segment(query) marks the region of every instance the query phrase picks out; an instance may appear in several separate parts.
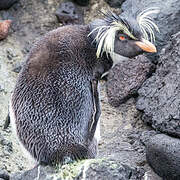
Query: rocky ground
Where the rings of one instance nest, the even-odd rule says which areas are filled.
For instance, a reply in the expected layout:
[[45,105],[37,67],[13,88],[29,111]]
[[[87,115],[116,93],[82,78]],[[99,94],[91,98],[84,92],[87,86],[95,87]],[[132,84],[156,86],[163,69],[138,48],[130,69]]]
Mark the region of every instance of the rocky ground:
[[[58,21],[55,15],[55,13],[61,1],[62,0],[43,0],[39,1],[29,0],[21,0],[8,10],[0,10],[0,19],[10,19],[13,21],[10,30],[8,38],[0,42],[0,170],[4,170],[11,174],[19,171],[23,171],[30,168],[31,165],[23,155],[19,146],[15,138],[11,132],[11,127],[5,130],[3,129],[6,117],[8,113],[8,103],[11,92],[15,84],[16,78],[21,67],[24,58],[28,52],[34,41],[45,33],[62,25]],[[135,99],[131,98],[126,102],[122,104],[116,109],[109,105],[106,93],[106,85],[103,81],[101,84],[101,102],[102,106],[101,127],[101,134],[102,138],[99,147],[99,158],[109,158],[113,161],[116,161],[130,165],[130,166],[140,168],[144,173],[142,179],[151,180],[157,180],[162,179],[154,173],[147,163],[145,151],[145,147],[142,139],[146,137],[145,135],[151,128],[143,124],[141,118],[142,114],[135,108]],[[85,23],[87,23],[94,18],[99,17],[98,10],[109,9],[109,6],[102,0],[91,0],[88,7],[84,7]],[[113,179],[119,179],[117,177]]]

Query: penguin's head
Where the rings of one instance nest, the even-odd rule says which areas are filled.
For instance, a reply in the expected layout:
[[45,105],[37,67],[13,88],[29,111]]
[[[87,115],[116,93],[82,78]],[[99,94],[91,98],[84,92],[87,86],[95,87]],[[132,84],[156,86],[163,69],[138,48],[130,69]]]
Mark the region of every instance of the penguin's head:
[[149,15],[153,13],[157,13],[159,11],[156,9],[149,9],[140,13],[137,17],[133,17],[129,15],[125,14],[117,15],[112,12],[109,12],[103,15],[106,17],[103,19],[98,19],[94,21],[90,24],[90,28],[91,32],[89,34],[95,43],[97,48],[96,55],[98,59],[104,52],[112,57],[117,54],[126,57],[131,58],[143,53],[148,52],[152,53],[156,52],[156,47],[152,44],[155,40],[154,30],[159,31],[157,25],[153,22],[151,17]]

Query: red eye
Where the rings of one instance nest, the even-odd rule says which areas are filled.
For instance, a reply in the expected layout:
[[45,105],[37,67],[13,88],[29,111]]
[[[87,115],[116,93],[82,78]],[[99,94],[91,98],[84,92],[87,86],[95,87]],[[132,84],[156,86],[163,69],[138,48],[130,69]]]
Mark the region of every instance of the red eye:
[[125,37],[124,36],[120,36],[119,39],[121,40],[125,40]]

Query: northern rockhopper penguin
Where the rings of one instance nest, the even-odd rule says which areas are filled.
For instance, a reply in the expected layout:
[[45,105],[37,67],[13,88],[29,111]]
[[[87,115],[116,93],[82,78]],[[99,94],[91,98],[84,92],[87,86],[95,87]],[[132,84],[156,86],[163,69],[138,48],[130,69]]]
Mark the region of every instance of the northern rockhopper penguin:
[[70,25],[61,27],[48,33],[35,44],[27,57],[24,65],[20,73],[14,90],[12,96],[10,106],[10,116],[12,124],[22,145],[33,158],[39,163],[53,165],[58,163],[62,164],[71,160],[75,160],[87,158],[95,158],[97,153],[97,126],[100,115],[100,111],[99,94],[97,88],[99,78],[111,68],[113,64],[118,62],[123,57],[133,57],[144,52],[156,52],[155,46],[148,41],[148,35],[152,38],[154,38],[153,30],[158,28],[148,15],[156,12],[155,8],[141,13],[136,18],[117,15],[111,12],[107,13],[104,18],[96,20],[87,25]]

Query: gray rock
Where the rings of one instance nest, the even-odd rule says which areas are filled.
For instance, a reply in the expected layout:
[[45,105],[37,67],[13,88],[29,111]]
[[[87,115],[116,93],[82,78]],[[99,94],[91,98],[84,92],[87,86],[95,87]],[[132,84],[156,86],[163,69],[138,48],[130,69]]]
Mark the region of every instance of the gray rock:
[[84,178],[87,180],[111,180],[109,179],[114,180],[137,180],[141,179],[144,174],[144,172],[139,169],[137,169],[125,164],[121,164],[120,162],[108,160],[103,160],[100,162],[91,163],[86,170],[85,172],[84,170]]
[[180,32],[174,35],[172,39],[161,53],[160,56],[161,57],[155,74],[150,78],[146,80],[138,92],[139,96],[136,106],[138,110],[142,111],[144,114],[142,117],[143,121],[150,125],[154,128],[162,132],[178,137],[180,137],[180,111],[179,107],[180,101],[180,60],[179,62],[180,56]]
[[81,9],[77,7],[74,3],[70,2],[63,2],[65,3],[61,3],[55,14],[59,22],[65,25],[66,24],[83,24],[84,22],[83,14],[82,10],[79,10]]
[[4,90],[4,89],[0,84],[0,92],[3,92]]
[[55,169],[51,167],[46,167],[40,166],[38,170],[38,166],[33,169],[22,173],[17,173],[11,176],[10,180],[35,180],[38,176],[38,171],[39,171],[39,180],[48,180],[55,179],[53,180],[68,179],[73,179],[77,180],[81,179],[92,180],[108,180],[110,179],[115,180],[119,179],[120,180],[128,180],[126,179],[135,180],[139,180],[144,175],[144,171],[143,170],[139,168],[131,167],[129,165],[120,163],[120,162],[114,160],[102,159],[96,159],[92,160],[84,160],[80,162],[76,162],[72,164],[66,165],[59,167],[59,171],[57,168]]
[[157,132],[153,130],[149,130],[151,131],[146,131],[142,132],[141,136],[140,137],[140,142],[144,145],[148,144],[146,143],[150,141],[148,140],[153,136],[154,136],[159,132]]
[[180,178],[180,139],[176,138],[173,138],[164,134],[158,134],[150,138],[146,145],[146,155],[147,161],[156,173],[160,176],[165,180],[179,180]]
[[0,133],[0,144],[2,145],[6,145],[7,143],[3,135]]
[[13,72],[18,73],[19,73],[22,68],[23,64],[23,63],[18,62],[14,64],[12,70]]
[[105,0],[105,2],[109,4],[110,7],[119,8],[120,8],[122,4],[125,0]]
[[[34,179],[43,180],[53,180],[53,174],[55,174],[55,169],[52,168],[48,166],[44,167],[46,166],[36,166],[36,167],[30,170],[29,170],[22,172],[18,172],[14,174],[13,173],[10,177],[10,180],[36,180]],[[61,180],[57,178],[56,178],[56,180]]]
[[3,180],[9,180],[10,177],[9,176],[8,172],[4,170],[1,170],[0,168],[0,180],[2,179]]
[[133,96],[137,94],[137,91],[145,80],[151,75],[154,69],[154,65],[144,56],[142,55],[130,60],[123,61],[110,70],[108,77],[107,86],[107,94],[109,102],[112,106],[116,107],[123,103],[128,99]]
[[[150,7],[158,7],[160,11],[157,15],[152,15],[153,18],[154,16],[154,21],[158,26],[160,30],[160,33],[156,33],[156,45],[158,48],[159,53],[160,51],[167,43],[171,36],[179,31],[180,31],[180,19],[179,21],[180,13],[180,1],[178,0],[163,0],[165,1],[157,0],[150,0],[152,1],[146,0],[138,0],[134,1],[130,0],[127,0],[123,3],[122,8],[123,11],[128,13],[129,15],[133,10],[133,14],[139,13],[141,11]],[[152,59],[157,58],[159,54],[155,54],[153,57],[151,54]]]
[[16,53],[13,49],[9,48],[6,50],[7,55],[7,59],[10,60],[11,60],[15,57],[17,57]]

